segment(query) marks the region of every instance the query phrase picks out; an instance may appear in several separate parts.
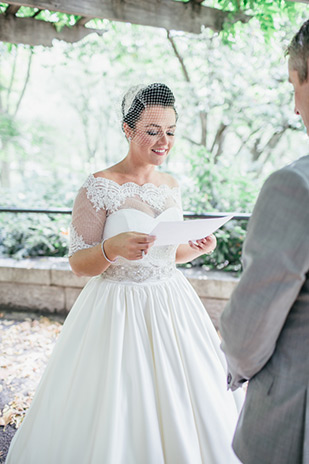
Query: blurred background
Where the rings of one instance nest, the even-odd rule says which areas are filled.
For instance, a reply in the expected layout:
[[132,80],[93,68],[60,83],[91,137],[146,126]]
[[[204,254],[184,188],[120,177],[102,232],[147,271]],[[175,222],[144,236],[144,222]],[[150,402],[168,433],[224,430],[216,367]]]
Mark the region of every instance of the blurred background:
[[[213,212],[250,213],[262,183],[272,171],[308,153],[308,141],[300,118],[294,115],[292,87],[287,80],[287,60],[284,55],[289,42],[307,16],[308,5],[285,2],[290,7],[280,10],[280,2],[264,2],[263,16],[258,14],[247,23],[227,27],[219,34],[205,28],[199,35],[105,20],[92,20],[86,25],[98,31],[73,44],[55,40],[52,47],[22,45],[0,42],[0,208],[71,209],[78,189],[90,173],[103,169],[122,159],[127,153],[127,143],[121,128],[121,99],[131,85],[164,82],[174,91],[179,118],[175,145],[163,169],[175,175],[181,186],[184,210],[198,214]],[[15,214],[1,212],[0,217],[0,255],[19,259],[31,256],[67,256],[69,215],[53,214]],[[198,260],[196,264],[215,269],[241,270],[240,257],[247,221],[233,221],[218,233],[219,245],[215,254]],[[59,28],[75,20],[70,15],[40,11],[41,19],[57,23]],[[20,17],[31,16],[36,9],[23,7],[17,12]],[[0,2],[0,12],[4,12],[8,5]],[[203,2],[208,5],[223,2]]]

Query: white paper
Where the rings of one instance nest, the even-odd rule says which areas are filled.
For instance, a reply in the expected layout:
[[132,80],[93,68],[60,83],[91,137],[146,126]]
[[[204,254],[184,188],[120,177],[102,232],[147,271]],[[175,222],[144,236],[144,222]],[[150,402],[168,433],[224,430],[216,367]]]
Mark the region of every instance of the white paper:
[[154,228],[150,234],[156,236],[155,246],[162,246],[175,244],[175,245],[188,243],[189,240],[194,241],[210,235],[227,222],[234,216],[232,215],[222,217],[203,219],[198,219],[182,221],[171,221],[161,222]]

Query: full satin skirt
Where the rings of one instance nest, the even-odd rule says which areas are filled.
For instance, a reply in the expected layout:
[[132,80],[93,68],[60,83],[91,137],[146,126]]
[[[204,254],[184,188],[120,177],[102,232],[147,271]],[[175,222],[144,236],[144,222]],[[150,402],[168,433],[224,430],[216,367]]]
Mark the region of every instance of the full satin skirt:
[[218,336],[200,300],[187,280],[179,271],[166,281],[137,283],[124,283],[109,281],[100,276],[92,278],[81,293],[67,318],[27,415],[12,441],[6,464],[229,464],[240,463],[230,448],[244,392],[233,394],[226,389],[226,367]]

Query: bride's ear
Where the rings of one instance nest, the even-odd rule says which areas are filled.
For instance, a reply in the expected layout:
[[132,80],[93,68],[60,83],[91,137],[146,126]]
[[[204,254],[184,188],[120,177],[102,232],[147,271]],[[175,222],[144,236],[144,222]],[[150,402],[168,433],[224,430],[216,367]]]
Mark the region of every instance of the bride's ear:
[[130,126],[126,123],[123,123],[123,129],[126,137],[129,142],[132,139],[133,135],[133,129],[129,127]]

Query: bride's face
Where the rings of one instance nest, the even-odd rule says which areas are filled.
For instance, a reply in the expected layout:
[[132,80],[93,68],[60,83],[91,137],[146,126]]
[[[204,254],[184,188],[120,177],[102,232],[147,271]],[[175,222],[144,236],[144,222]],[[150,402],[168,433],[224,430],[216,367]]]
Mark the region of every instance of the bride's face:
[[174,109],[170,107],[152,106],[148,106],[143,112],[140,119],[137,122],[132,135],[130,150],[143,157],[144,161],[148,161],[150,164],[159,165],[163,163],[174,144],[175,131],[176,127],[176,115]]

